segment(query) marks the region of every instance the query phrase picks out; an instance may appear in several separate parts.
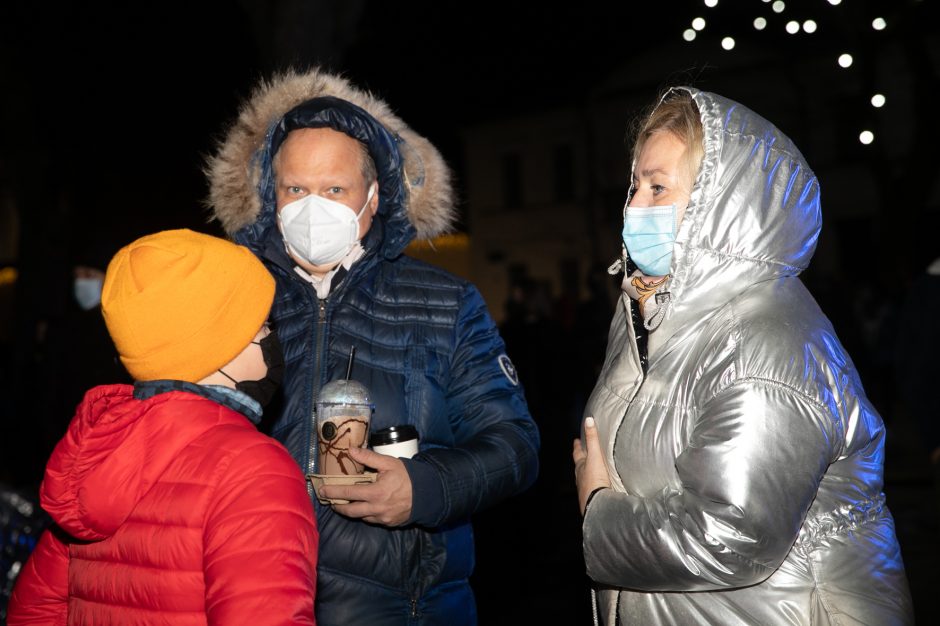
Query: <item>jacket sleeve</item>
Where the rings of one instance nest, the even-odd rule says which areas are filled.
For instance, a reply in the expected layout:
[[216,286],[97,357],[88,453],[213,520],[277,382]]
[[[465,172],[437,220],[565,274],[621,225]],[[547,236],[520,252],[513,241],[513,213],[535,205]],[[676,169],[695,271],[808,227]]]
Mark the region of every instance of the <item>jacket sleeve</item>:
[[49,625],[65,625],[67,621],[69,552],[67,544],[57,537],[53,529],[47,529],[43,533],[16,580],[9,606],[7,621],[8,626],[17,626],[34,624]]
[[675,461],[680,485],[646,497],[605,489],[596,493],[586,510],[583,522],[583,548],[588,576],[598,583],[647,591],[697,591],[723,589],[758,583],[767,578],[782,563],[794,543],[828,465],[841,448],[839,431],[822,406],[789,388],[766,381],[748,380],[734,384],[711,400],[703,408],[686,447]]
[[455,432],[456,447],[428,449],[405,462],[415,491],[423,496],[416,499],[410,522],[432,527],[463,519],[529,487],[537,477],[540,440],[537,427],[530,414],[517,376],[505,351],[504,343],[477,289],[468,283],[463,290],[455,332],[454,349],[446,392],[448,417]]
[[224,473],[214,501],[209,511],[205,532],[204,572],[206,584],[206,608],[209,624],[298,625],[315,625],[314,610],[318,536],[310,500],[300,470],[283,447],[272,440],[254,445],[239,453]]

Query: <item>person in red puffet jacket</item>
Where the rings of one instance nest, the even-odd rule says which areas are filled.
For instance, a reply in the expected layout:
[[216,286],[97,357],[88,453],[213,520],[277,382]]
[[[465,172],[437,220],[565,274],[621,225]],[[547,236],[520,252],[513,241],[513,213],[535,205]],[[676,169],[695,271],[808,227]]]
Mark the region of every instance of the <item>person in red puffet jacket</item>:
[[89,390],[47,464],[39,501],[55,522],[43,535],[17,579],[9,609],[8,624],[186,624],[314,625],[318,533],[303,475],[283,445],[255,430],[265,404],[276,390],[284,367],[280,344],[266,323],[274,292],[274,280],[250,251],[227,241],[188,230],[174,230],[143,237],[119,251],[109,265],[102,294],[102,309],[110,334],[135,385],[104,385]]

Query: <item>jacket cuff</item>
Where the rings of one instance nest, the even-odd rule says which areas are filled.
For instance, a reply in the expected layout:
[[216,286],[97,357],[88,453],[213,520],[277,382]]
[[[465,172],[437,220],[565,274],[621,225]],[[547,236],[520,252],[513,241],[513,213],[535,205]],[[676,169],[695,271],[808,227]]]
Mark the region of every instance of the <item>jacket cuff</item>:
[[589,495],[585,502],[585,506],[584,515],[586,516],[592,501],[597,494],[601,491],[605,489],[609,489],[609,487],[603,486],[594,489]]
[[416,524],[428,527],[434,527],[440,524],[445,512],[444,491],[441,475],[432,464],[415,457],[410,459],[402,459],[412,484],[412,508],[410,517],[406,524]]

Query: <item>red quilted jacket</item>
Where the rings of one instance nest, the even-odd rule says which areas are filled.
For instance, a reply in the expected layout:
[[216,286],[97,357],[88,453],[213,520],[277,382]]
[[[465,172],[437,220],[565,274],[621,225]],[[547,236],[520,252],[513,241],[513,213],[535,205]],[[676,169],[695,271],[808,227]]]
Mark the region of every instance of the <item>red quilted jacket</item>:
[[89,390],[66,434],[50,457],[40,494],[41,503],[58,525],[42,537],[17,580],[9,608],[8,625],[43,624],[201,625],[206,624],[315,624],[314,603],[318,536],[310,502],[299,467],[279,443],[259,433],[244,415],[190,392],[172,391],[144,400],[133,399],[131,385],[112,385]]

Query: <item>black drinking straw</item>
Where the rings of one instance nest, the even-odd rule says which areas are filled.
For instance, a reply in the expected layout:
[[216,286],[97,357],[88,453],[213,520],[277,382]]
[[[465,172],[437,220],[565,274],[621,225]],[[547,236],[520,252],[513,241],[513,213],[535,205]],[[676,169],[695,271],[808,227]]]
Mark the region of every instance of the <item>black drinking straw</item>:
[[349,380],[351,376],[351,372],[353,365],[356,350],[355,346],[351,346],[349,356],[345,379]]

